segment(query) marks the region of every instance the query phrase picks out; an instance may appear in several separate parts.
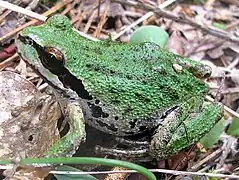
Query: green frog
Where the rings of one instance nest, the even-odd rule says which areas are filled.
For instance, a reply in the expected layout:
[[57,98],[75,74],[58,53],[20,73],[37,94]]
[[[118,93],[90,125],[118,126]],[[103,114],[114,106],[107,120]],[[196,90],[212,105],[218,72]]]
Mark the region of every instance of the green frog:
[[[125,44],[108,40],[95,42],[87,39],[79,35],[77,31],[72,28],[70,21],[67,17],[60,15],[54,15],[48,19],[46,23],[42,25],[34,27],[27,27],[19,34],[16,41],[18,52],[25,61],[35,70],[55,89],[62,94],[62,96],[70,102],[75,102],[79,104],[83,112],[86,123],[106,133],[124,137],[136,135],[154,131],[150,144],[149,149],[151,155],[158,158],[164,158],[181,150],[196,142],[212,129],[212,128],[222,116],[222,106],[219,104],[206,102],[204,98],[208,90],[208,86],[200,79],[210,76],[210,68],[200,63],[174,54],[166,50],[151,42],[136,44]],[[82,139],[79,133],[77,136],[79,126],[73,126],[75,130],[74,140]],[[77,117],[73,120],[77,121]]]

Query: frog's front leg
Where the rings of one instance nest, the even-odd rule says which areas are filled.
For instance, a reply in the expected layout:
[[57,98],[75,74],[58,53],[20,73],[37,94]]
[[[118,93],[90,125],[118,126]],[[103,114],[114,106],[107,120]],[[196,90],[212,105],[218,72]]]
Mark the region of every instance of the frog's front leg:
[[[157,158],[164,158],[170,155],[174,154],[191,145],[197,142],[214,127],[214,126],[222,117],[222,106],[219,104],[207,102],[204,102],[201,104],[194,98],[188,102],[174,111],[171,112],[164,120],[161,126],[159,126],[151,141],[149,148],[149,153],[153,156]],[[188,103],[195,103],[195,101],[199,108],[189,109],[185,108]]]
[[52,157],[53,156],[72,156],[80,145],[80,143],[85,141],[86,134],[85,131],[85,123],[82,111],[80,105],[76,102],[72,102],[68,104],[66,111],[65,116],[69,122],[70,128],[69,132],[52,146],[46,153],[46,156]]

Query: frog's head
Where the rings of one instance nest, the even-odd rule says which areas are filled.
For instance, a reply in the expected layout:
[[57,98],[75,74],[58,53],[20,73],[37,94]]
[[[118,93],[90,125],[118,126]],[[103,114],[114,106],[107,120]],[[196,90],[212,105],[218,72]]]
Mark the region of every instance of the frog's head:
[[[64,38],[61,38],[68,33],[72,33],[70,20],[66,17],[62,15],[56,15],[51,17],[47,20],[45,24],[38,26],[33,26],[25,28],[24,30],[20,32],[16,41],[16,45],[18,49],[19,54],[23,57],[25,61],[31,65],[36,65],[40,63],[44,64],[48,69],[55,65],[50,63],[58,63],[64,65],[64,51],[66,51],[64,48]],[[56,61],[53,62],[54,57]],[[50,58],[52,61],[49,61]],[[59,43],[62,42],[63,40],[63,43]]]
[[46,23],[42,25],[29,27],[26,28],[18,34],[16,41],[17,50],[21,57],[25,61],[42,77],[50,84],[58,89],[64,89],[63,83],[59,80],[59,76],[64,75],[66,69],[64,68],[65,60],[65,54],[64,52],[68,50],[64,48],[64,37],[62,43],[62,37],[66,33],[71,33],[71,25],[70,21],[67,17],[60,15],[55,15],[48,19]]

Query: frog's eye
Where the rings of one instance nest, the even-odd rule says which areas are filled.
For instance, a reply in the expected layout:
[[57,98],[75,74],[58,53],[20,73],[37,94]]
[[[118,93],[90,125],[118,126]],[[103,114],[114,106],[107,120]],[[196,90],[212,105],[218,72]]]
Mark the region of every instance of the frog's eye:
[[53,56],[53,58],[54,58],[62,63],[63,63],[63,66],[65,64],[64,55],[63,56],[62,52],[55,48],[51,47],[45,47],[44,50],[45,52]]
[[40,60],[44,67],[48,69],[54,71],[52,70],[56,69],[60,71],[61,71],[65,64],[65,59],[63,53],[59,50],[55,48],[51,47],[42,47],[38,45],[37,44],[35,49],[37,50],[39,57]]

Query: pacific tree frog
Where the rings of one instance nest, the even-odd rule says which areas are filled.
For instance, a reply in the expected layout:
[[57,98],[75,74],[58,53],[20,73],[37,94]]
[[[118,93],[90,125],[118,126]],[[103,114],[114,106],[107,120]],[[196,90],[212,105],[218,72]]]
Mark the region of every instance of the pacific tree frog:
[[[208,90],[208,86],[198,77],[203,78],[210,75],[210,68],[198,62],[176,55],[165,50],[153,43],[131,44],[125,44],[109,41],[102,41],[94,42],[85,38],[80,36],[72,27],[68,18],[61,15],[55,15],[47,20],[46,24],[35,27],[26,27],[19,35],[17,41],[18,52],[25,61],[34,69],[54,88],[60,92],[71,102],[77,102],[82,109],[86,123],[102,131],[119,136],[131,136],[152,131],[154,132],[150,144],[149,151],[152,156],[160,158],[165,157],[183,149],[196,142],[212,128],[222,115],[222,108],[220,104],[205,102],[204,97]],[[183,68],[176,68],[178,66]]]

